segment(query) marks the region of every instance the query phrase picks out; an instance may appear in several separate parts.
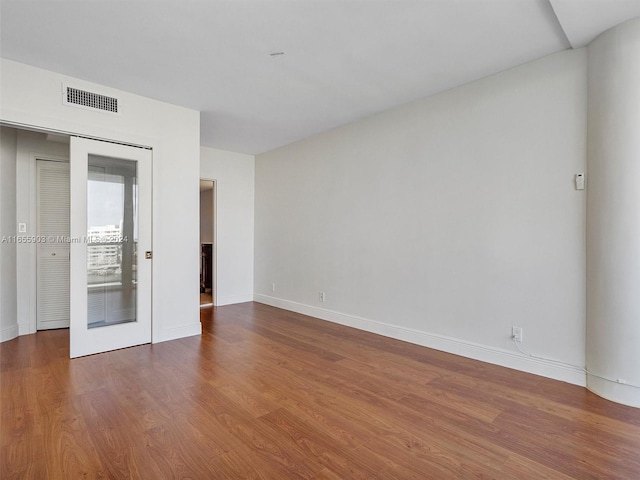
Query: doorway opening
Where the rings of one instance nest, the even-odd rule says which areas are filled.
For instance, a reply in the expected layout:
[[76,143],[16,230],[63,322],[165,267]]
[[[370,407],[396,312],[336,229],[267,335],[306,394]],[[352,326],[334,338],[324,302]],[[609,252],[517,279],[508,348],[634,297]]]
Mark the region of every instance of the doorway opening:
[[215,247],[215,200],[216,194],[215,181],[208,179],[200,179],[200,307],[205,308],[214,306],[216,302]]
[[14,256],[16,266],[15,275],[15,290],[17,326],[19,335],[32,334],[39,330],[68,328],[70,319],[70,263],[68,238],[70,217],[70,181],[69,176],[70,138],[67,134],[3,125],[1,130],[14,139],[13,147],[8,153],[15,163],[14,189],[15,193],[9,207],[15,211],[14,231],[17,243]]
[[[44,129],[17,127],[1,124],[3,138],[9,139],[2,158],[15,162],[15,179],[13,201],[2,208],[15,210],[13,226],[15,249],[15,296],[18,335],[33,334],[40,330],[69,329],[71,357],[91,354],[151,342],[151,172],[152,152],[150,148],[89,139]],[[138,262],[137,247],[145,256]],[[89,331],[95,338],[82,337]]]

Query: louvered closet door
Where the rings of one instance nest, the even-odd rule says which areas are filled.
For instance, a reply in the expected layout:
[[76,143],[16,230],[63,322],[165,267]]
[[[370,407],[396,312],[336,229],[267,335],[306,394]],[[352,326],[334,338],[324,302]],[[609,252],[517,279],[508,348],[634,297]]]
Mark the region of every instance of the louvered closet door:
[[38,212],[36,247],[37,251],[37,330],[69,327],[70,313],[70,279],[69,246],[67,240],[70,234],[69,225],[70,202],[69,164],[60,162],[37,160],[38,202],[37,206]]

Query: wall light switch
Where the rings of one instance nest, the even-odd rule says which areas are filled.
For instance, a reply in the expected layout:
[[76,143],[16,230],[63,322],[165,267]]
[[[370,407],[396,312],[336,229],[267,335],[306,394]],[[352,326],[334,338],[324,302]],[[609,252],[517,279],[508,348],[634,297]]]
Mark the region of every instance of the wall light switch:
[[584,190],[585,188],[585,177],[584,173],[579,173],[575,175],[576,189],[579,190]]
[[18,233],[26,233],[27,231],[27,225],[28,224],[20,222],[22,223],[18,223]]

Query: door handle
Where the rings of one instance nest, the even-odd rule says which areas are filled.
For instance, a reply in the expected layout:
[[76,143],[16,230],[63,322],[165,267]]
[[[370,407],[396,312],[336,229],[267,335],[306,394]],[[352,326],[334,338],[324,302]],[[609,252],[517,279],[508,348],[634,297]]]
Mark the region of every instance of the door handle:
[[145,259],[152,259],[152,251],[146,251],[145,254]]

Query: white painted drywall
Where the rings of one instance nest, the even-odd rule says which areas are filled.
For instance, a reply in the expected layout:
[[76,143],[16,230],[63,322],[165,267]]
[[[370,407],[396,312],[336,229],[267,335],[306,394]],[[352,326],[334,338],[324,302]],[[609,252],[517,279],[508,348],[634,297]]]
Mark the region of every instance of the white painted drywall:
[[[153,147],[153,249],[153,316],[152,339],[157,342],[200,333],[198,289],[199,269],[198,243],[199,179],[199,112],[168,104],[4,59],[0,62],[2,71],[0,119],[6,122],[52,129]],[[74,87],[120,98],[121,114],[117,115],[66,106],[62,102],[62,87],[65,83]]]
[[16,213],[16,131],[10,128],[0,127],[0,235],[3,239],[0,243],[0,342],[15,338],[18,334],[16,299],[16,245],[11,237],[17,236]]
[[640,407],[640,158],[640,18],[610,30],[593,41],[589,48],[589,124],[588,147],[587,298],[587,368],[593,375],[588,376],[588,387],[600,395],[618,402]]
[[[256,157],[255,240],[255,286],[256,300],[418,343],[576,383],[585,384],[585,192],[574,190],[574,175],[585,170],[586,120],[586,49],[563,52],[290,145]],[[510,338],[512,324],[524,328],[523,349],[552,361],[538,361],[517,353]],[[325,303],[319,301],[320,290],[327,292]]]
[[223,305],[251,301],[253,297],[253,259],[254,237],[254,156],[205,147],[201,147],[200,177],[216,181],[216,238],[214,243],[216,279],[215,283],[216,293],[215,297],[217,305]]

